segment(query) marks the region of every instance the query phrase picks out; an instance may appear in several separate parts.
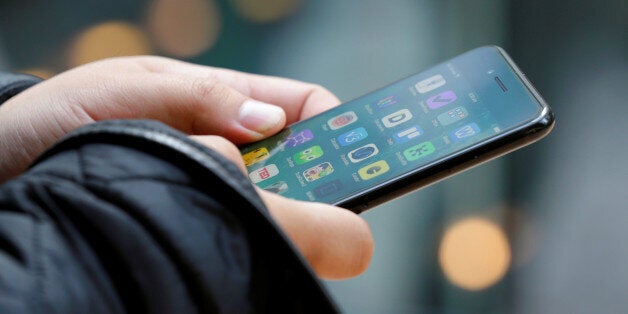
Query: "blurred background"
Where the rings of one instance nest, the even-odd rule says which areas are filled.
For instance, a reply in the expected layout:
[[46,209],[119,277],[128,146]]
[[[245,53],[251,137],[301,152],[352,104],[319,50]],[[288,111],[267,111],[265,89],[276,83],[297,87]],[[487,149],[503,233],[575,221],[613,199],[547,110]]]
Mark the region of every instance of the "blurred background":
[[541,142],[362,214],[372,227],[377,248],[369,271],[352,280],[325,282],[335,300],[346,313],[628,313],[628,210],[628,104],[628,3],[624,0],[585,1],[539,0],[392,0],[386,1],[364,0],[108,0],[1,0],[0,5],[0,70],[22,71],[47,78],[72,67],[105,57],[141,54],[157,54],[204,64],[263,74],[283,76],[322,84],[346,101],[479,45],[498,44],[509,52],[554,109],[558,120],[554,132]]

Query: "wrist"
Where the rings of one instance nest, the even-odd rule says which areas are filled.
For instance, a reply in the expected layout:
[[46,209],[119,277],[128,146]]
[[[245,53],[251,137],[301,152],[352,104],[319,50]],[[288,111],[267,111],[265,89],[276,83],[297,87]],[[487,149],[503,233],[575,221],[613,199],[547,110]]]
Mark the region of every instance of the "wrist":
[[36,84],[43,80],[34,76],[22,74],[17,74],[5,72],[0,71],[0,105],[4,102],[26,89],[31,87]]
[[33,129],[24,129],[18,132],[17,126],[20,126],[19,117],[12,117],[15,119],[10,119],[12,116],[11,110],[2,104],[27,89],[42,81],[40,78],[29,75],[9,73],[0,71],[0,183],[1,183],[21,172],[28,165],[21,165],[20,161],[25,161],[22,163],[27,163],[28,157],[28,148],[24,145],[18,139],[20,135],[25,136]]

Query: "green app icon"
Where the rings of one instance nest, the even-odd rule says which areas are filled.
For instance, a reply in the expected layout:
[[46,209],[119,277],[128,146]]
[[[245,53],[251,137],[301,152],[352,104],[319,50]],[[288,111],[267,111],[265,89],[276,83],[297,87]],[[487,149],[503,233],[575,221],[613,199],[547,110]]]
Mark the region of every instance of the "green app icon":
[[324,154],[320,146],[316,145],[316,146],[311,147],[293,155],[293,160],[294,160],[296,164],[303,164],[320,157]]
[[417,145],[411,147],[407,149],[403,152],[403,154],[408,161],[413,161],[431,154],[435,151],[435,149],[434,145],[430,142],[424,142]]

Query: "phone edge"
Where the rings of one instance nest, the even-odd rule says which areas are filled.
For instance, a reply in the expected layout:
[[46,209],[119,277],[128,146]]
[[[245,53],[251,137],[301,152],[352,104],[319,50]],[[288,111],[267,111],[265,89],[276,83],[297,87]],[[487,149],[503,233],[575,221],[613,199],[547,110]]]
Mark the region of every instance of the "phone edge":
[[[502,136],[476,146],[467,151],[451,157],[439,164],[434,165],[406,178],[401,179],[390,184],[378,188],[376,193],[371,190],[365,191],[348,199],[333,203],[333,205],[348,209],[358,214],[414,191],[436,183],[456,174],[482,164],[540,140],[551,132],[555,124],[555,117],[550,107],[524,73],[501,46],[491,46],[501,54],[517,76],[522,82],[542,108],[536,118],[514,130]],[[363,197],[370,197],[366,201]]]

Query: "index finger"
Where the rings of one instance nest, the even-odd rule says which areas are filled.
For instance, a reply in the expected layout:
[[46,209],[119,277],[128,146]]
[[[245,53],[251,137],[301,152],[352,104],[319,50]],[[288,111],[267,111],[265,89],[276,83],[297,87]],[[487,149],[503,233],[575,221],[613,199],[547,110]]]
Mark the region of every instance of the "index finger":
[[183,75],[197,77],[210,77],[219,80],[228,86],[247,96],[257,100],[282,107],[286,113],[287,124],[305,119],[334,107],[341,103],[339,99],[331,92],[319,85],[299,81],[291,79],[246,73],[237,71],[193,64],[164,58],[155,57],[138,59],[143,66],[150,71],[171,74]]

